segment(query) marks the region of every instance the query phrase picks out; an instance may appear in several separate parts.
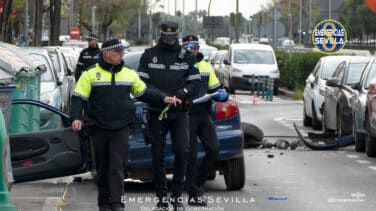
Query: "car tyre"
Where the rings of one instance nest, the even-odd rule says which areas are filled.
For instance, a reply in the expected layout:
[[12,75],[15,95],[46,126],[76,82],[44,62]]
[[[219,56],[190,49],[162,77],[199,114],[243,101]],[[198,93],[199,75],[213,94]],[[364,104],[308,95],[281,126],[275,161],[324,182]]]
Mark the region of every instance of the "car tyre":
[[243,131],[244,141],[244,147],[246,148],[251,147],[255,147],[259,146],[262,142],[264,138],[264,134],[262,130],[260,128],[253,124],[244,122],[241,122],[241,127]]
[[370,125],[368,115],[366,112],[366,128],[365,145],[365,150],[368,157],[375,157],[376,155],[376,138],[372,136],[370,129]]
[[235,159],[229,160],[224,163],[224,177],[227,190],[239,190],[243,188],[245,184],[245,172],[244,157],[243,157]]
[[303,125],[307,127],[307,126],[311,126],[312,122],[311,116],[310,118],[306,113],[306,107],[304,106],[304,102],[303,104],[303,116],[304,114],[303,119]]
[[322,128],[322,124],[320,120],[318,119],[315,107],[314,108],[314,104],[312,101],[312,128],[315,130],[321,130]]
[[356,132],[355,121],[354,119],[353,121],[353,130],[355,145],[355,150],[358,152],[365,152],[365,135],[364,133],[360,133]]

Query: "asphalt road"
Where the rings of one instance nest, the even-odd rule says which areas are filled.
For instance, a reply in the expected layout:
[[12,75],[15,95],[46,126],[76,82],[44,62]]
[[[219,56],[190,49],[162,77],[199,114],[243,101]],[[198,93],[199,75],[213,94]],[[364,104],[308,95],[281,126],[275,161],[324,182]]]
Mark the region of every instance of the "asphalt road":
[[[376,193],[373,189],[376,185],[376,159],[367,157],[364,153],[355,153],[353,146],[331,151],[312,151],[301,146],[294,150],[260,149],[244,149],[246,172],[246,186],[240,191],[226,191],[222,175],[217,175],[216,179],[205,184],[209,201],[207,208],[185,207],[189,210],[229,210],[233,211],[254,210],[289,210],[376,210]],[[20,211],[50,211],[59,210],[57,204],[62,201],[64,190],[66,190],[65,204],[60,203],[63,211],[88,211],[96,210],[96,188],[89,176],[85,175],[82,182],[69,182],[72,178],[63,178],[18,184],[14,184],[11,193],[11,201],[15,203]],[[239,103],[242,121],[254,123],[264,130],[265,135],[270,139],[283,138],[287,140],[295,140],[297,136],[291,125],[296,122],[301,130],[307,132],[312,130],[302,127],[302,102],[279,98],[275,98],[273,102],[266,102],[260,99],[254,104],[251,95],[237,95],[236,99]],[[154,204],[153,184],[147,183],[127,182],[125,186],[126,193],[124,198],[127,210],[150,210]]]

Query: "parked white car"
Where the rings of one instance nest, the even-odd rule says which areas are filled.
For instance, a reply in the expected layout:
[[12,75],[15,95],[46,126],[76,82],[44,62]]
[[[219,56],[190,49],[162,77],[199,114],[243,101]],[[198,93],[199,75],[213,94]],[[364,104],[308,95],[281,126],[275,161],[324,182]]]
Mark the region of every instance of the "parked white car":
[[235,90],[252,90],[252,76],[267,76],[270,78],[274,79],[274,93],[277,94],[279,85],[280,73],[278,67],[277,62],[273,48],[269,45],[259,44],[231,44],[227,54],[225,56],[224,62],[225,66],[224,70],[219,74],[224,74],[220,77],[223,85],[230,93],[234,93]]
[[365,140],[366,130],[365,126],[366,100],[368,91],[369,84],[370,86],[372,80],[376,79],[376,62],[375,58],[372,58],[367,65],[362,75],[360,82],[355,84],[351,87],[353,88],[352,102],[353,130],[353,136],[355,140],[355,150],[359,152],[364,152],[366,147],[365,146]]
[[313,70],[307,78],[305,85],[303,99],[304,103],[303,110],[303,122],[304,126],[312,126],[314,130],[321,130],[322,126],[322,108],[324,101],[324,97],[322,94],[325,90],[325,83],[332,75],[339,63],[349,58],[349,56],[327,56],[320,58]]

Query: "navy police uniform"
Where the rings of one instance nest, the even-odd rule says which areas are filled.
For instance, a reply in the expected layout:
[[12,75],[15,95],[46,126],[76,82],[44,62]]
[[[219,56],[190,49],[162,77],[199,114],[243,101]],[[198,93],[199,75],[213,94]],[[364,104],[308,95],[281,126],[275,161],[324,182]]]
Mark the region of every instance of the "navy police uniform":
[[[206,205],[206,198],[203,198],[203,186],[210,172],[214,171],[214,166],[217,159],[219,148],[218,140],[214,125],[211,119],[211,111],[212,101],[208,99],[208,101],[196,104],[193,104],[189,112],[189,134],[190,138],[188,162],[186,176],[186,185],[189,198],[188,204],[193,205]],[[197,65],[201,76],[200,89],[200,96],[204,95],[207,93],[212,93],[218,90],[221,86],[219,81],[211,65],[203,59],[203,55],[199,52],[196,57],[197,59]],[[183,43],[184,47],[192,51],[199,48],[198,39],[195,35],[191,35],[183,38]],[[197,137],[199,137],[205,150],[205,155],[200,165],[197,165]]]
[[[89,47],[82,50],[79,57],[76,68],[75,73],[75,78],[76,82],[78,81],[83,71],[84,71],[90,67],[98,62],[101,54],[101,50],[99,48],[97,44],[95,47],[93,47],[89,46]],[[91,34],[87,39],[88,41],[93,40],[97,40],[98,42],[98,37],[95,35]]]
[[[192,53],[184,51],[177,41],[177,23],[171,22],[161,24],[161,37],[156,46],[146,50],[140,59],[139,74],[141,78],[148,86],[164,95],[175,96],[183,101],[183,103],[175,107],[172,104],[163,119],[159,120],[158,117],[164,107],[160,107],[150,106],[149,113],[149,126],[152,138],[152,152],[154,180],[155,184],[157,197],[162,201],[167,195],[166,173],[164,160],[165,156],[166,134],[170,132],[174,156],[174,161],[172,187],[172,199],[177,199],[181,196],[184,186],[184,179],[186,167],[186,162],[189,139],[188,136],[188,102],[197,96],[201,77],[195,65],[195,58]],[[175,201],[172,203],[175,209],[184,205]],[[157,207],[169,207],[166,203],[158,203]],[[176,41],[169,44],[165,42],[171,41]]]

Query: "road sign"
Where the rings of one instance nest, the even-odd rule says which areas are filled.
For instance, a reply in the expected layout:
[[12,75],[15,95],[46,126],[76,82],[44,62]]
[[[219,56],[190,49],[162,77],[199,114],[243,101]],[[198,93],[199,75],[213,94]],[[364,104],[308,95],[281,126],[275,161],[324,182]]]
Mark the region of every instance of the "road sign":
[[312,33],[312,42],[316,48],[322,52],[329,54],[338,53],[345,45],[347,41],[347,34],[346,30],[343,25],[339,22],[335,20],[331,19],[327,19],[320,22],[313,28]]
[[71,27],[70,30],[70,36],[72,39],[76,39],[80,38],[80,31],[79,27]]

